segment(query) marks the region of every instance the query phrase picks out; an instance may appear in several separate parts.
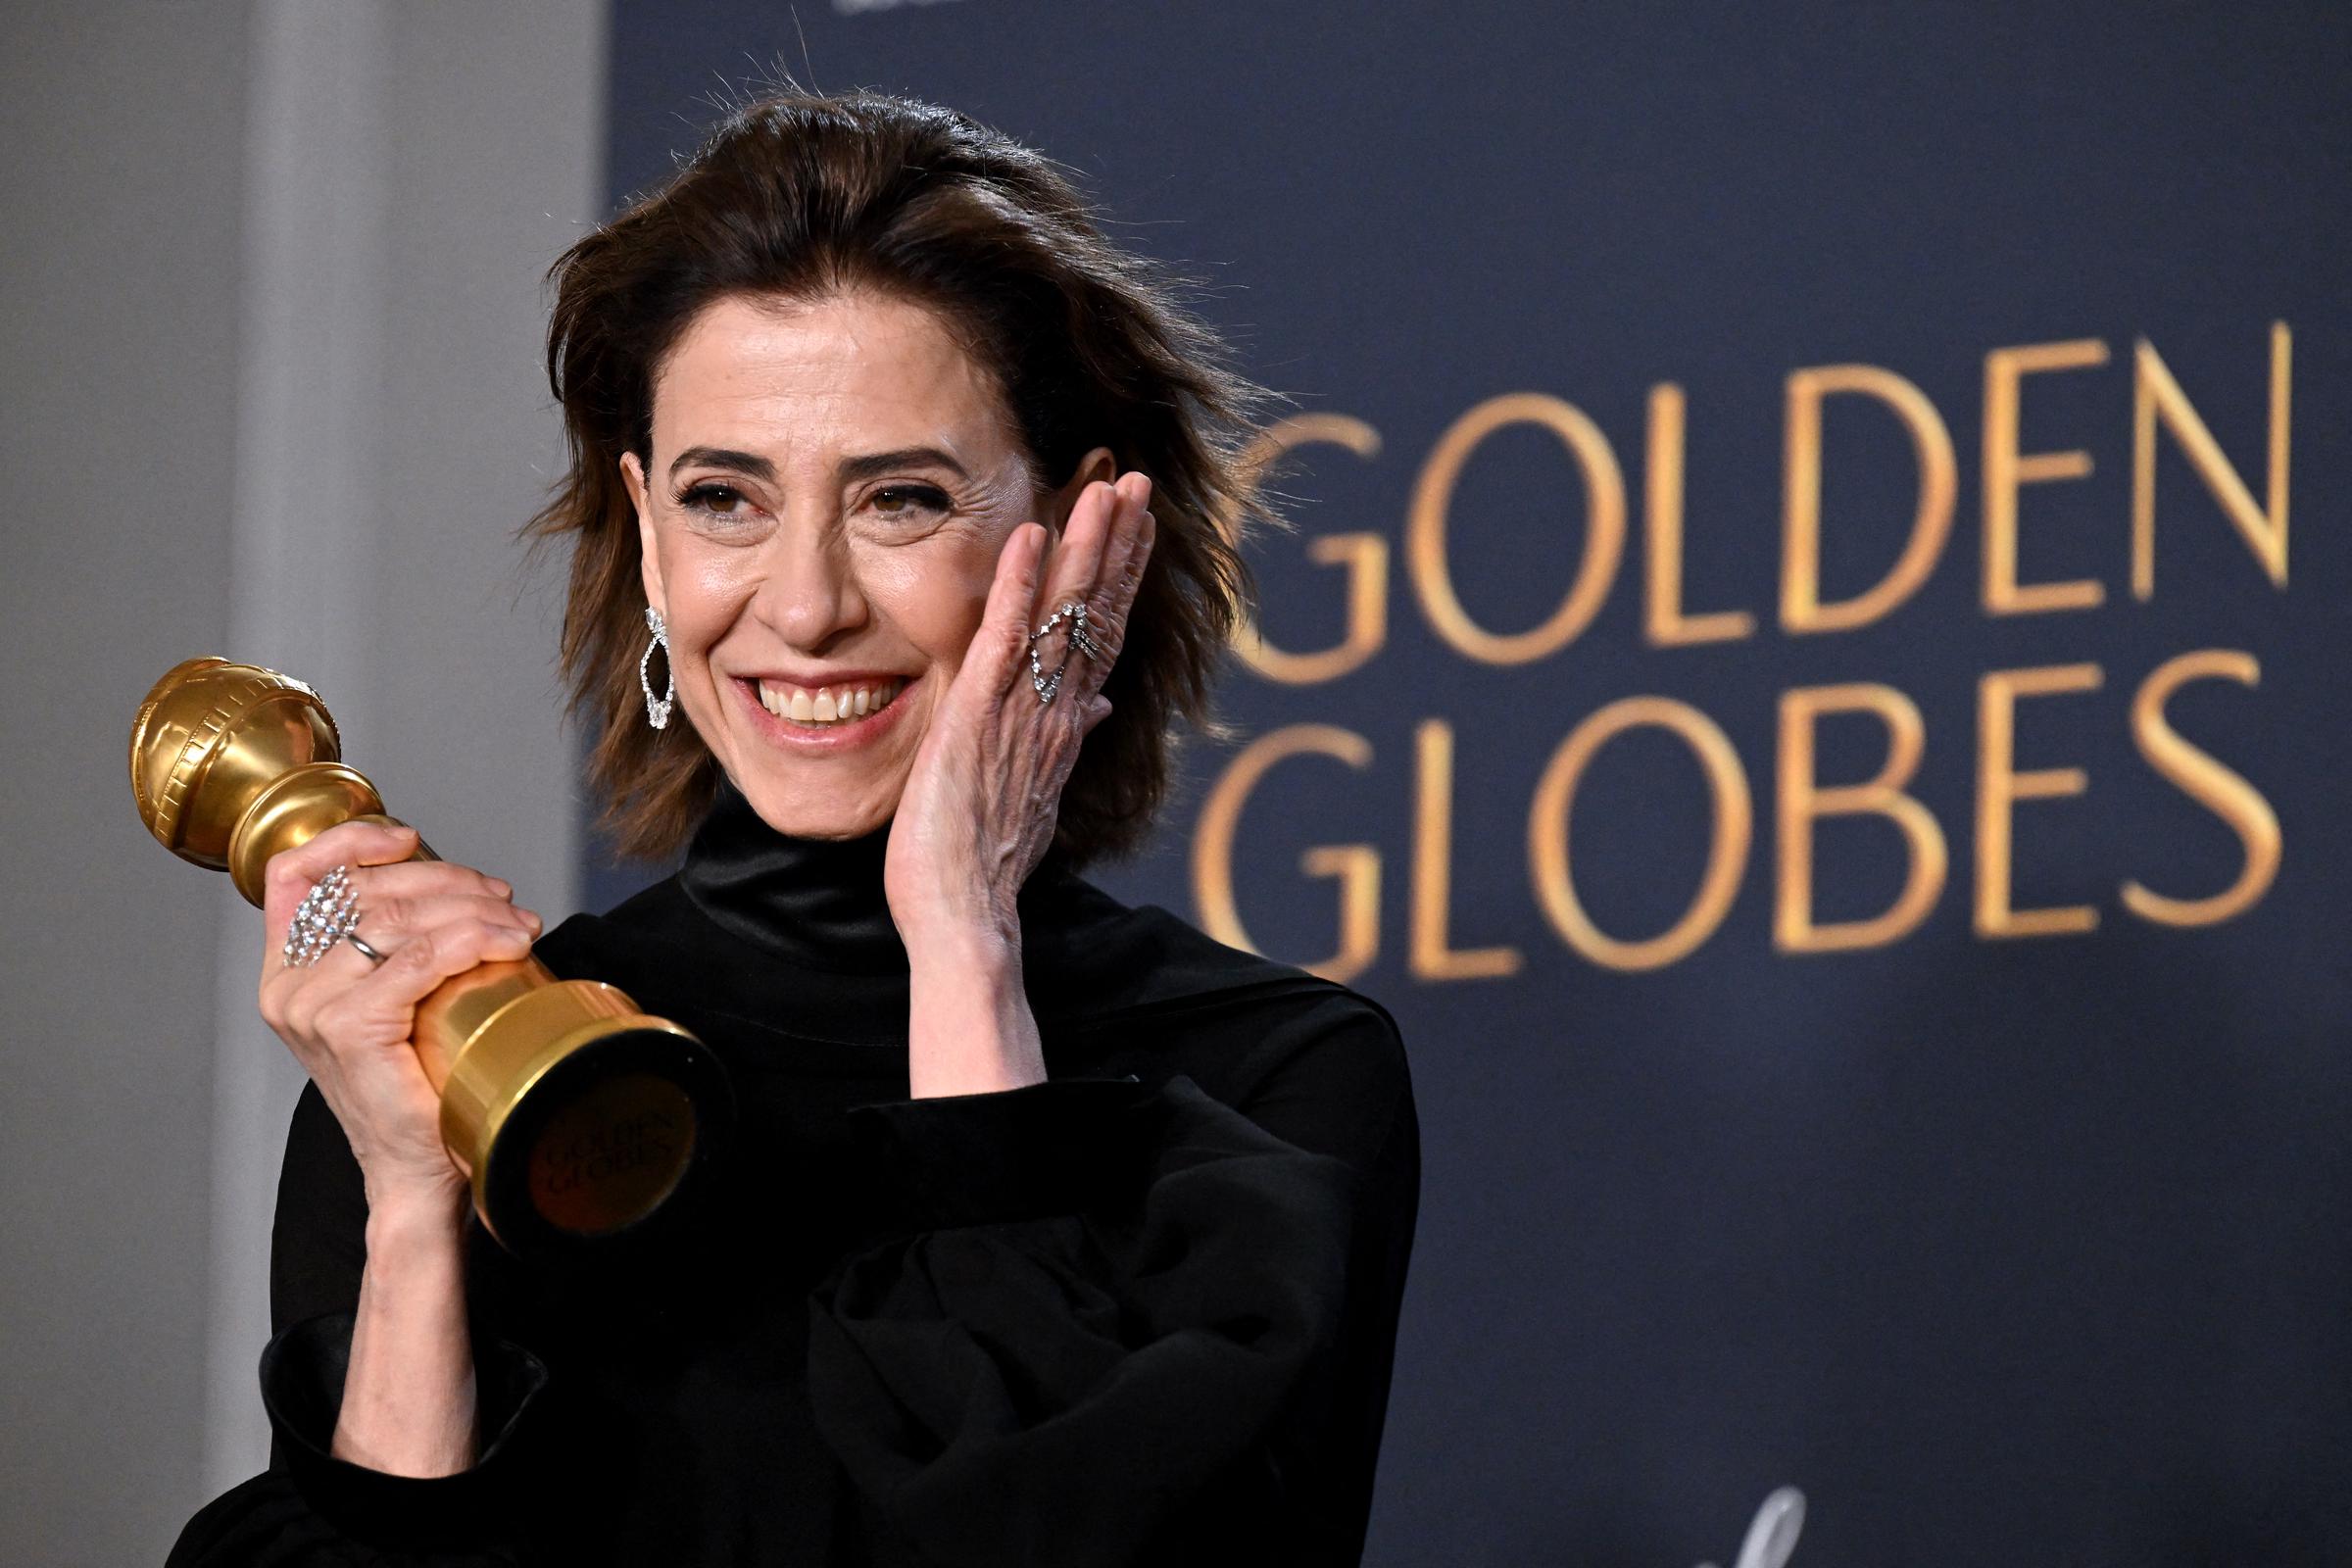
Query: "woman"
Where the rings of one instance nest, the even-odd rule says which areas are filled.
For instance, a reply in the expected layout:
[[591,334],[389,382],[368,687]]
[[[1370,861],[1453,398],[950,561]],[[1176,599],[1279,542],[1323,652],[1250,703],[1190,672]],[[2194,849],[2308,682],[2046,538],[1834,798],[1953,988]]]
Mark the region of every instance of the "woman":
[[[952,113],[897,99],[791,94],[734,116],[669,184],[581,241],[557,264],[549,368],[570,436],[571,471],[535,529],[573,551],[564,655],[618,838],[636,853],[686,852],[679,873],[612,910],[545,933],[504,882],[451,863],[406,863],[407,831],[349,823],[271,862],[261,1008],[310,1071],[280,1185],[264,1394],[275,1434],[272,1467],[191,1521],[173,1563],[1351,1564],[1360,1554],[1418,1191],[1417,1128],[1403,1050],[1386,1013],[1348,990],[1217,945],[1157,908],[1124,908],[1076,875],[1081,862],[1140,841],[1166,788],[1170,725],[1200,718],[1243,577],[1225,529],[1259,514],[1240,450],[1253,394],[1145,263],[1110,246],[1047,160]],[[520,1264],[474,1226],[408,1040],[415,1004],[450,973],[534,948],[559,975],[604,978],[699,1034],[727,1063],[741,1110],[731,1149],[688,1216],[558,1264]],[[301,899],[340,867],[357,898],[356,939],[280,961]]]

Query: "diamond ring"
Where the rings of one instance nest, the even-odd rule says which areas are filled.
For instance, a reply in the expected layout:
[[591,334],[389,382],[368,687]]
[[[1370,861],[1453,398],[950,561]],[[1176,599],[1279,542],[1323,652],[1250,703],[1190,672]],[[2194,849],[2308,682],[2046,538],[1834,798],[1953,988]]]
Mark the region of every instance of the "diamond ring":
[[[1058,691],[1072,655],[1082,655],[1091,660],[1101,660],[1104,652],[1089,628],[1087,608],[1082,601],[1070,601],[1061,606],[1030,635],[1028,652],[1032,682],[1042,706],[1052,703]],[[1067,646],[1061,664],[1049,676],[1043,670],[1036,644],[1066,618],[1070,621]]]
[[348,866],[337,866],[319,880],[295,908],[281,953],[285,965],[307,967],[316,963],[337,942],[353,936],[359,920],[359,902],[356,887],[351,883]]

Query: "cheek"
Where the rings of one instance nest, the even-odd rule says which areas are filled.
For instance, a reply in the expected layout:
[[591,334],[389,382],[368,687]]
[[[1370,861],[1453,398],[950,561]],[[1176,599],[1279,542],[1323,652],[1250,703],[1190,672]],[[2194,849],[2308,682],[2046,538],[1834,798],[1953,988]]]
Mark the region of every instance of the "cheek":
[[967,535],[925,541],[923,545],[887,552],[862,574],[876,611],[932,662],[956,668],[983,617],[1003,538]]
[[710,650],[738,620],[755,588],[739,554],[696,559],[694,552],[665,551],[664,576],[669,604],[666,614],[673,656],[688,666],[705,662]]

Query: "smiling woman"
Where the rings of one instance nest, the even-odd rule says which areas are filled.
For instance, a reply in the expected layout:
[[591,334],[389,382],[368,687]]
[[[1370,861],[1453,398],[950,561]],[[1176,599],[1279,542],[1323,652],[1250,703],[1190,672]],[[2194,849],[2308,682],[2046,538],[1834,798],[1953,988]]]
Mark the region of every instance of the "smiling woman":
[[[557,264],[549,367],[574,453],[569,474],[532,532],[573,549],[564,647],[577,710],[598,738],[591,764],[624,852],[659,857],[683,844],[730,765],[705,731],[654,733],[634,721],[644,604],[662,610],[660,562],[684,524],[718,548],[741,514],[773,521],[806,570],[783,591],[841,595],[851,614],[872,609],[858,591],[868,573],[959,572],[974,627],[1002,547],[1023,520],[1060,529],[1093,480],[1148,481],[1156,538],[1129,610],[1142,632],[1101,684],[1111,710],[1076,760],[1057,811],[1056,842],[1079,861],[1140,844],[1165,792],[1175,733],[1200,721],[1248,578],[1233,542],[1271,516],[1241,456],[1272,399],[1233,369],[1221,338],[1178,302],[1173,275],[1108,242],[1056,164],[950,111],[877,95],[780,98],[739,114],[665,186],[583,240]],[[870,548],[934,520],[945,539],[886,570]],[[924,448],[949,461],[909,463]]]
[[[637,520],[646,601],[662,610],[678,699],[718,764],[769,821],[791,834],[855,838],[893,816],[917,752],[975,637],[1005,543],[1033,515],[1066,516],[1089,483],[1112,476],[1109,449],[1089,451],[1057,494],[1044,499],[1004,394],[931,309],[866,289],[803,303],[762,296],[723,296],[697,314],[666,357],[656,386],[651,437],[659,484],[634,452],[620,458]],[[1140,500],[1147,482],[1134,475],[1126,492]]]
[[[276,1436],[272,1466],[191,1522],[172,1561],[205,1564],[1346,1564],[1361,1555],[1418,1195],[1418,1130],[1405,1055],[1390,1016],[1353,991],[1216,944],[1160,909],[1123,907],[1078,875],[1087,859],[1138,844],[1165,791],[1175,727],[1200,718],[1244,579],[1233,543],[1260,507],[1242,454],[1260,399],[1151,263],[1111,247],[1054,165],[956,114],[896,98],[790,95],[734,116],[670,181],[575,245],[557,265],[549,366],[570,435],[571,468],[533,531],[572,552],[564,657],[615,833],[641,854],[685,853],[677,873],[614,909],[541,933],[505,883],[464,866],[411,862],[407,832],[353,821],[271,862],[265,951],[281,945],[299,899],[330,876],[357,901],[352,935],[301,966],[264,960],[263,1012],[312,1074],[286,1149],[262,1391]],[[703,1150],[702,1201],[551,1256],[510,1257],[473,1225],[408,1038],[418,1001],[448,974],[530,948],[559,976],[603,979],[699,1035],[726,1066],[741,1112],[731,1145]]]

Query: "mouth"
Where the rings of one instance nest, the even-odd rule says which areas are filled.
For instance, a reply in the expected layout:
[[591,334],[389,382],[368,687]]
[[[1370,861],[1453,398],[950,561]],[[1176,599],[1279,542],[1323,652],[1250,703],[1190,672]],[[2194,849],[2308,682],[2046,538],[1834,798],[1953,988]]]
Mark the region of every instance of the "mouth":
[[806,687],[775,680],[736,676],[730,681],[754,713],[755,727],[771,740],[798,750],[836,750],[865,744],[890,728],[904,709],[903,695],[918,679],[902,676],[871,678],[830,686]]

